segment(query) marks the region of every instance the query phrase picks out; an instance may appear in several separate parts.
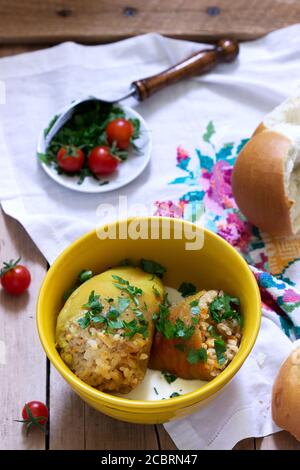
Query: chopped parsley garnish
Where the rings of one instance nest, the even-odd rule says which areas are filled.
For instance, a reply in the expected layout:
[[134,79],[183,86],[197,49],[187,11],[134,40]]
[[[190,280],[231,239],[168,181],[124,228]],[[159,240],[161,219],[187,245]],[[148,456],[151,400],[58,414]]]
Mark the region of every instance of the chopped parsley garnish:
[[[102,323],[108,333],[115,333],[115,330],[122,330],[124,331],[120,334],[125,337],[131,338],[136,334],[141,334],[145,339],[148,335],[148,323],[143,316],[143,312],[134,307],[132,310],[137,318],[130,321],[126,321],[120,318],[120,316],[128,307],[131,301],[131,298],[119,297],[118,300],[118,309],[114,305],[110,305],[108,310],[103,313],[104,307],[100,300],[100,295],[95,295],[94,290],[90,294],[88,302],[82,306],[86,311],[82,317],[78,321],[79,326],[84,329],[92,324]],[[114,301],[114,299],[107,298],[106,301]]]
[[143,291],[139,288],[132,285],[130,285],[129,281],[126,280],[116,275],[112,275],[113,280],[114,278],[114,283],[115,287],[128,293],[129,296],[136,306],[139,306],[139,301],[138,296],[142,295]]
[[160,298],[161,295],[158,289],[153,285],[152,288],[154,295],[156,298]]
[[179,396],[181,395],[177,392],[173,392],[170,396],[169,398],[174,398]]
[[196,287],[194,284],[187,282],[181,282],[183,283],[179,286],[178,291],[183,295],[181,296],[186,297],[192,295],[196,293]]
[[[102,145],[110,147],[110,153],[122,160],[126,160],[128,156],[128,150],[125,151],[117,149],[115,144],[109,145],[106,133],[106,128],[109,122],[117,118],[127,118],[123,109],[112,104],[100,102],[97,100],[90,100],[75,108],[71,117],[55,134],[49,144],[46,153],[42,153],[38,154],[38,158],[43,162],[54,167],[59,174],[64,173],[70,177],[70,174],[66,173],[58,166],[57,159],[57,153],[61,147],[73,147],[82,150],[86,156],[84,165],[81,170],[72,175],[78,177],[78,184],[81,184],[86,177],[90,176],[98,180],[98,177],[91,172],[88,166],[88,156],[91,150],[96,147]],[[132,148],[136,148],[132,141],[138,138],[140,134],[140,123],[138,119],[129,119],[133,127],[134,131],[131,141]],[[49,133],[59,116],[54,116],[44,131],[45,138]],[[106,184],[109,182],[105,180],[100,184]]]
[[122,336],[126,337],[131,338],[136,334],[140,334],[145,338],[147,338],[149,333],[148,330],[148,324],[146,321],[145,324],[140,324],[135,318],[134,320],[127,322],[128,321],[123,321],[124,334],[123,332]]
[[100,295],[95,295],[95,291],[92,291],[89,296],[88,302],[82,306],[87,310],[83,317],[78,320],[78,324],[84,329],[88,327],[92,323],[102,323],[106,322],[106,318],[100,315],[103,309],[103,306],[100,300]]
[[217,358],[219,365],[223,365],[226,361],[226,359],[223,353],[226,351],[226,346],[224,341],[215,339],[214,343],[214,347],[216,352]]
[[191,309],[190,310],[193,315],[198,315],[200,313],[199,300],[196,299],[191,302],[190,301],[190,305]]
[[161,372],[161,373],[167,382],[168,383],[170,384],[174,382],[175,380],[176,382],[177,376],[168,372],[164,371]]
[[165,272],[166,272],[166,268],[165,268],[160,264],[152,260],[141,259],[140,262],[140,266],[142,270],[146,272],[154,275],[160,278],[162,278]]
[[242,321],[241,315],[236,308],[240,305],[239,299],[235,297],[231,297],[231,296],[227,294],[223,294],[218,296],[213,300],[209,306],[209,312],[212,319],[217,323],[219,323],[224,320],[236,319],[241,326],[241,319]]
[[44,137],[46,138],[52,128],[60,116],[59,114],[57,115],[56,115],[52,118],[47,127],[47,128],[44,129]]
[[191,365],[195,365],[198,362],[207,362],[207,352],[205,348],[201,348],[197,350],[193,348],[190,348],[187,354],[187,360]]
[[93,277],[94,274],[93,271],[86,269],[84,270],[82,270],[78,275],[75,282],[75,285],[67,290],[65,292],[63,295],[63,300],[66,301],[75,290],[82,284]]
[[122,313],[127,309],[130,304],[131,301],[130,298],[123,297],[119,297],[118,300],[118,310]]
[[155,394],[158,395],[158,391],[157,391],[156,387],[153,387]]
[[156,322],[155,324],[156,330],[160,332],[165,338],[169,339],[173,339],[178,338],[186,340],[190,339],[194,332],[196,328],[192,325],[186,325],[181,319],[177,318],[175,323],[170,321],[169,316],[169,307],[163,304],[159,304],[159,313],[154,315],[153,318]]
[[93,277],[93,271],[89,270],[82,270],[79,275],[78,278],[78,279],[80,283],[81,284],[85,282]]
[[207,329],[207,330],[213,338],[220,340],[222,340],[222,338],[216,331],[213,325],[209,325]]
[[191,307],[191,308],[190,310],[193,315],[198,315],[200,313],[200,309],[198,305],[197,307]]

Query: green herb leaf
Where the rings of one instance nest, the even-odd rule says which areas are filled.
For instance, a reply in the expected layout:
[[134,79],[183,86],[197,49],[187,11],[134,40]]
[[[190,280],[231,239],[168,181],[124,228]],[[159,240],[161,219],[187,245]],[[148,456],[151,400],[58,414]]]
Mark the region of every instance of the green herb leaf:
[[152,288],[154,294],[156,298],[160,298],[161,296],[161,295],[158,289],[153,285]]
[[156,277],[162,278],[164,273],[166,272],[166,268],[165,268],[160,264],[152,260],[141,259],[140,264],[141,269],[146,272],[158,276]]
[[87,312],[84,316],[77,320],[78,323],[81,328],[83,329],[87,328],[90,324],[91,323],[90,316]]
[[222,337],[218,334],[213,325],[209,325],[207,329],[207,330],[213,338],[220,340],[222,340]]
[[120,315],[120,311],[115,308],[116,307],[111,306],[110,307],[106,315],[107,319],[110,320],[116,320]]
[[181,296],[186,297],[192,295],[196,293],[196,286],[193,284],[188,282],[184,282],[179,286],[178,291],[183,295]]
[[119,276],[115,275],[112,275],[112,278],[120,284],[123,285],[127,285],[125,286],[129,285],[129,282],[128,281],[124,279]]
[[180,396],[180,394],[176,392],[173,392],[170,396],[170,398],[174,398]]
[[231,296],[227,294],[222,294],[224,295],[219,295],[213,300],[209,306],[209,311],[210,315],[214,322],[219,323],[224,320],[235,319],[241,324],[241,316],[237,309],[235,308],[239,306],[239,299],[235,297],[231,297]]
[[226,351],[226,345],[224,341],[215,339],[214,343],[214,347],[216,352],[217,358],[219,364],[222,365],[226,362],[226,359],[223,353]]
[[64,292],[63,297],[63,301],[66,302],[67,300],[76,289],[76,287],[72,287],[68,289]]
[[120,329],[124,328],[124,322],[121,320],[108,320],[107,324],[109,328],[116,329]]
[[188,352],[187,356],[187,360],[191,365],[195,365],[198,361],[205,362],[207,361],[207,352],[205,348],[201,348],[198,350],[191,348]]
[[95,323],[102,323],[106,322],[106,319],[100,315],[104,307],[100,301],[100,295],[96,295],[94,290],[92,291],[89,296],[88,302],[82,306],[85,309],[89,311],[85,312],[84,316],[82,317],[77,321],[81,328],[87,328],[92,322]]
[[118,309],[122,314],[129,306],[131,301],[130,298],[122,297],[118,297]]
[[134,131],[132,138],[132,140],[139,138],[140,134],[140,120],[135,118],[128,119],[131,123],[133,127]]
[[155,318],[156,323],[155,324],[156,330],[160,332],[166,339],[171,339],[178,338],[186,340],[190,339],[194,332],[196,328],[192,325],[186,325],[181,319],[177,318],[175,323],[171,322],[169,318],[169,306],[162,304],[160,304],[158,313],[157,318]]
[[112,274],[112,278],[117,282],[114,282],[115,287],[119,288],[119,289],[124,291],[127,292],[131,299],[135,304],[137,306],[139,306],[139,301],[138,296],[142,295],[143,292],[142,289],[129,284],[130,283],[126,280],[118,276]]
[[169,384],[173,383],[175,380],[176,382],[177,376],[168,372],[164,371],[161,372],[161,373],[165,379]]
[[196,307],[192,307],[190,310],[193,316],[194,315],[198,315],[200,313],[200,309],[199,306],[194,306]]
[[53,159],[50,155],[45,153],[37,152],[37,154],[39,161],[43,163],[48,165],[52,163]]
[[[51,164],[59,174],[64,174],[73,177],[78,176],[78,184],[82,184],[86,177],[90,177],[98,179],[90,170],[88,166],[88,155],[93,148],[102,145],[109,145],[105,130],[109,122],[120,117],[125,118],[125,114],[122,109],[112,104],[106,103],[101,103],[96,100],[92,100],[80,105],[80,108],[75,109],[72,116],[58,131],[52,139],[47,149],[46,156],[40,156],[39,158],[46,163]],[[84,153],[86,157],[83,168],[75,174],[70,175],[62,170],[57,164],[57,154],[60,148],[70,146],[80,148]],[[47,136],[58,116],[55,116],[43,133]],[[129,152],[117,151],[118,156],[123,160],[127,158]],[[99,183],[102,184],[107,184],[107,180]],[[139,126],[135,123],[134,127]]]
[[136,319],[133,320],[129,322],[123,321],[125,330],[123,334],[124,337],[126,337],[130,338],[137,334],[141,334],[145,339],[149,334],[148,329],[148,325],[140,325]]
[[48,137],[47,136],[54,125],[60,116],[59,114],[57,115],[55,115],[50,121],[47,127],[47,128],[44,129],[44,137]]
[[79,284],[81,284],[85,282],[93,277],[93,272],[90,270],[82,270],[78,276],[78,280]]

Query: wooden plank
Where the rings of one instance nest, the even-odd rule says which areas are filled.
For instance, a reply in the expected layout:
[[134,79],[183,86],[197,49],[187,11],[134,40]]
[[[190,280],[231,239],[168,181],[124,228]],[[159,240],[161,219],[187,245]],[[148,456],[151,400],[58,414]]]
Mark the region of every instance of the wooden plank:
[[159,441],[159,446],[161,450],[177,450],[177,448],[175,444],[163,426],[164,425],[157,425],[156,428],[157,433]]
[[18,54],[27,52],[31,52],[36,50],[44,48],[45,46],[44,44],[38,45],[40,44],[28,45],[17,45],[11,44],[9,45],[0,45],[0,57],[12,56]]
[[41,2],[37,0],[16,0],[9,2],[5,0],[0,0],[0,39],[2,43],[55,43],[67,40],[74,40],[84,42],[109,42],[139,34],[156,31],[162,34],[178,38],[209,41],[224,36],[233,36],[239,39],[247,39],[259,37],[272,30],[299,22],[300,18],[300,2],[296,0],[277,0],[274,7],[274,0],[202,0],[150,0],[143,2],[136,0],[114,0],[45,0]]
[[135,425],[121,422],[108,417],[87,406],[70,388],[53,367],[51,367],[50,378],[50,433],[49,448],[52,450],[62,450],[66,449],[73,450],[79,450],[86,449],[95,450],[108,449],[112,450],[117,449],[158,449],[158,444],[155,431],[154,426],[147,426]]
[[41,280],[44,276],[46,269],[46,262],[24,230],[16,221],[6,216],[0,211],[0,261],[2,262],[22,256],[22,261],[30,269],[32,280],[29,291],[18,297],[7,295],[1,287],[0,292],[0,374],[1,378],[0,397],[0,448],[5,450],[14,449],[45,449],[45,435],[40,431],[35,429],[26,436],[23,424],[12,421],[16,419],[22,419],[21,412],[25,403],[34,400],[46,401],[46,359],[39,341],[35,319],[35,304]]
[[103,449],[118,450],[155,450],[159,449],[154,426],[152,425],[138,425],[121,422],[104,415],[85,405],[85,448],[89,450],[98,450]]
[[259,450],[300,450],[300,443],[292,436],[288,433],[284,431],[280,432],[264,438],[256,439],[256,449]]
[[83,450],[85,447],[85,421],[84,410],[85,406],[83,401],[75,394],[55,369],[51,365],[49,382],[50,384],[50,395],[49,399],[50,411],[50,422],[49,445],[49,450]]
[[253,438],[249,438],[241,441],[234,446],[233,450],[255,450],[255,439]]

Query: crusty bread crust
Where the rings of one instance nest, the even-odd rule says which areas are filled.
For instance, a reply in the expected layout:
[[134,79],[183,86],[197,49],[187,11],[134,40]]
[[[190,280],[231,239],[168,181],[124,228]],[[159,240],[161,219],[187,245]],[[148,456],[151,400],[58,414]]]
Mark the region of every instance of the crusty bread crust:
[[293,351],[281,367],[273,386],[272,401],[272,413],[273,419],[277,425],[291,433],[296,439],[300,440],[300,347]]
[[285,162],[291,142],[289,138],[278,132],[267,129],[262,122],[255,131],[251,139],[244,147],[241,151],[234,166],[232,182],[233,194],[237,204],[241,211],[254,225],[258,226],[261,230],[277,236],[287,236],[293,234],[292,226],[290,216],[290,209],[293,203],[288,197],[285,192],[284,178]]

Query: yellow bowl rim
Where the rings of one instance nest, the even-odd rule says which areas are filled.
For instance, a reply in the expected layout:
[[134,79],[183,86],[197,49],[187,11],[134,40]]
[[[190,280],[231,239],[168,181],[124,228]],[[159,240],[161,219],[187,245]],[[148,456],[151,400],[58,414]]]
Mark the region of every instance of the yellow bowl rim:
[[49,269],[43,281],[38,295],[36,319],[39,337],[45,352],[50,361],[67,382],[82,396],[90,399],[114,409],[126,409],[132,412],[136,411],[153,412],[158,409],[167,411],[176,408],[184,408],[209,398],[226,385],[230,380],[238,371],[250,353],[255,343],[261,323],[261,300],[259,288],[255,278],[247,263],[234,247],[220,236],[209,230],[186,220],[168,217],[148,216],[143,217],[131,217],[113,222],[105,225],[107,227],[127,222],[134,219],[145,220],[168,220],[175,223],[188,224],[189,226],[203,230],[206,236],[214,238],[220,243],[236,257],[249,274],[249,281],[255,293],[256,301],[256,308],[252,310],[257,312],[255,326],[249,334],[246,347],[242,352],[237,363],[233,360],[220,374],[211,381],[196,390],[180,396],[169,399],[164,399],[152,401],[142,400],[134,400],[112,395],[108,393],[100,391],[84,382],[75,375],[61,359],[57,360],[52,354],[48,345],[49,342],[44,334],[41,324],[42,299],[47,291],[47,286],[52,273],[55,272],[56,267],[67,254],[87,239],[95,235],[96,228],[85,234],[66,247],[56,259]]

